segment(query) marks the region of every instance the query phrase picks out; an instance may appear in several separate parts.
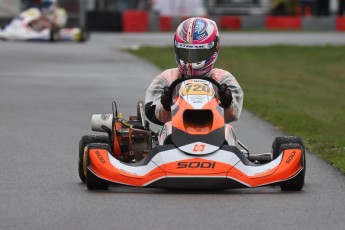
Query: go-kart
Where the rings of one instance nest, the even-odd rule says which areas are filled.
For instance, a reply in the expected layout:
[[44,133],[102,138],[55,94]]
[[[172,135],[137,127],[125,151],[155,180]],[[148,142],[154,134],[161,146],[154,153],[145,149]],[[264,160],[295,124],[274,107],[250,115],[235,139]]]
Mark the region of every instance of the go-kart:
[[[89,39],[89,35],[84,29],[75,27],[76,28],[63,28],[53,23],[49,20],[43,16],[40,10],[35,8],[31,8],[17,16],[6,26],[2,30],[0,27],[0,40],[4,40],[33,41],[49,41],[53,42],[60,41],[68,41],[83,42]],[[67,14],[62,12],[62,13],[57,15],[58,19],[57,20],[61,21],[60,25],[64,25],[67,18]]]
[[171,107],[171,120],[163,125],[158,133],[153,132],[145,118],[143,108],[143,103],[139,100],[136,115],[131,115],[128,120],[123,119],[113,101],[113,114],[93,114],[91,121],[93,131],[104,132],[108,135],[87,135],[82,137],[79,143],[79,174],[80,178],[90,190],[98,190],[107,189],[111,183],[133,186],[178,189],[220,189],[256,187],[274,185],[279,185],[282,190],[300,190],[304,187],[305,167],[305,150],[302,140],[297,137],[288,136],[275,138],[271,153],[252,154],[244,144],[237,139],[232,126],[224,123],[224,111],[218,99],[219,83],[213,79],[205,77],[190,77],[176,80],[169,86],[173,93],[173,103]]

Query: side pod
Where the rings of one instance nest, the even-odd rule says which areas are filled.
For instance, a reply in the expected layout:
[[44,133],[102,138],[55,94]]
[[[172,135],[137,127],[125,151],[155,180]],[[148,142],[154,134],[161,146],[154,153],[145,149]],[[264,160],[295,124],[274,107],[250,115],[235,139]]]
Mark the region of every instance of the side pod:
[[255,187],[264,186],[268,185],[281,184],[281,182],[288,181],[295,177],[301,173],[303,173],[304,167],[304,154],[303,150],[299,148],[293,149],[287,149],[282,151],[278,158],[267,164],[260,166],[248,166],[240,162],[228,172],[227,177],[235,180],[241,183],[247,187]]

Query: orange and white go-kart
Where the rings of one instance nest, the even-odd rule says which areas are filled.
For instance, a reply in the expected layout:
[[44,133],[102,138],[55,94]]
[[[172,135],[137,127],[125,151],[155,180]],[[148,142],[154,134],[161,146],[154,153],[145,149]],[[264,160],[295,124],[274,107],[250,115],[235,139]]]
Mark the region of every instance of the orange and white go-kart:
[[243,144],[237,140],[232,127],[224,122],[224,111],[219,102],[218,97],[219,83],[211,78],[199,77],[178,79],[171,84],[174,102],[171,108],[172,120],[164,124],[158,134],[151,131],[148,124],[143,115],[143,102],[138,102],[137,115],[132,115],[128,120],[124,120],[117,112],[116,103],[113,104],[113,114],[98,114],[92,116],[92,131],[108,132],[108,135],[101,136],[89,135],[83,136],[79,144],[79,176],[89,189],[107,189],[111,183],[131,186],[182,189],[219,189],[256,187],[272,185],[279,185],[282,190],[301,190],[304,184],[305,168],[305,151],[302,139],[295,137],[276,137],[273,143],[272,153],[256,154],[251,154]]

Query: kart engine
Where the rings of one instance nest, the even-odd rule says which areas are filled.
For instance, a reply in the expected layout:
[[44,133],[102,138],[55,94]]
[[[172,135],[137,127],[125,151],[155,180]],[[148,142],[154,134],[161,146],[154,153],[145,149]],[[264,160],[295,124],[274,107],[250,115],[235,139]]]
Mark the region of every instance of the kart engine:
[[113,136],[114,141],[109,145],[111,146],[113,155],[120,160],[126,162],[137,162],[143,159],[147,155],[149,151],[152,147],[152,131],[141,125],[140,121],[138,121],[136,116],[132,115],[128,121],[123,119],[121,114],[116,118],[114,124],[114,128],[112,128],[113,124],[113,114],[94,114],[91,121],[92,125],[92,130],[100,132],[108,132],[108,134]]
[[122,120],[121,125],[121,129],[117,130],[116,136],[119,140],[121,152],[121,157],[123,161],[128,162],[138,162],[144,158],[152,147],[152,135],[151,131],[142,129],[134,128],[134,126],[129,123],[124,123]]

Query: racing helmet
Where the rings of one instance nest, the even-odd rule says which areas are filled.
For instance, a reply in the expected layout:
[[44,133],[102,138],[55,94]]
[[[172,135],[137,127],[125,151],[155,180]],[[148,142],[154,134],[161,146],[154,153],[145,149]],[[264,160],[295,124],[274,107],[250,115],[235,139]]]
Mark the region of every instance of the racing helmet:
[[178,68],[181,74],[185,76],[208,76],[213,68],[219,53],[219,32],[216,23],[212,20],[205,18],[196,17],[187,19],[180,24],[177,29],[175,34],[174,41],[175,55]]
[[56,9],[57,5],[57,0],[42,0],[40,6],[41,9],[43,13],[49,13],[53,12]]

